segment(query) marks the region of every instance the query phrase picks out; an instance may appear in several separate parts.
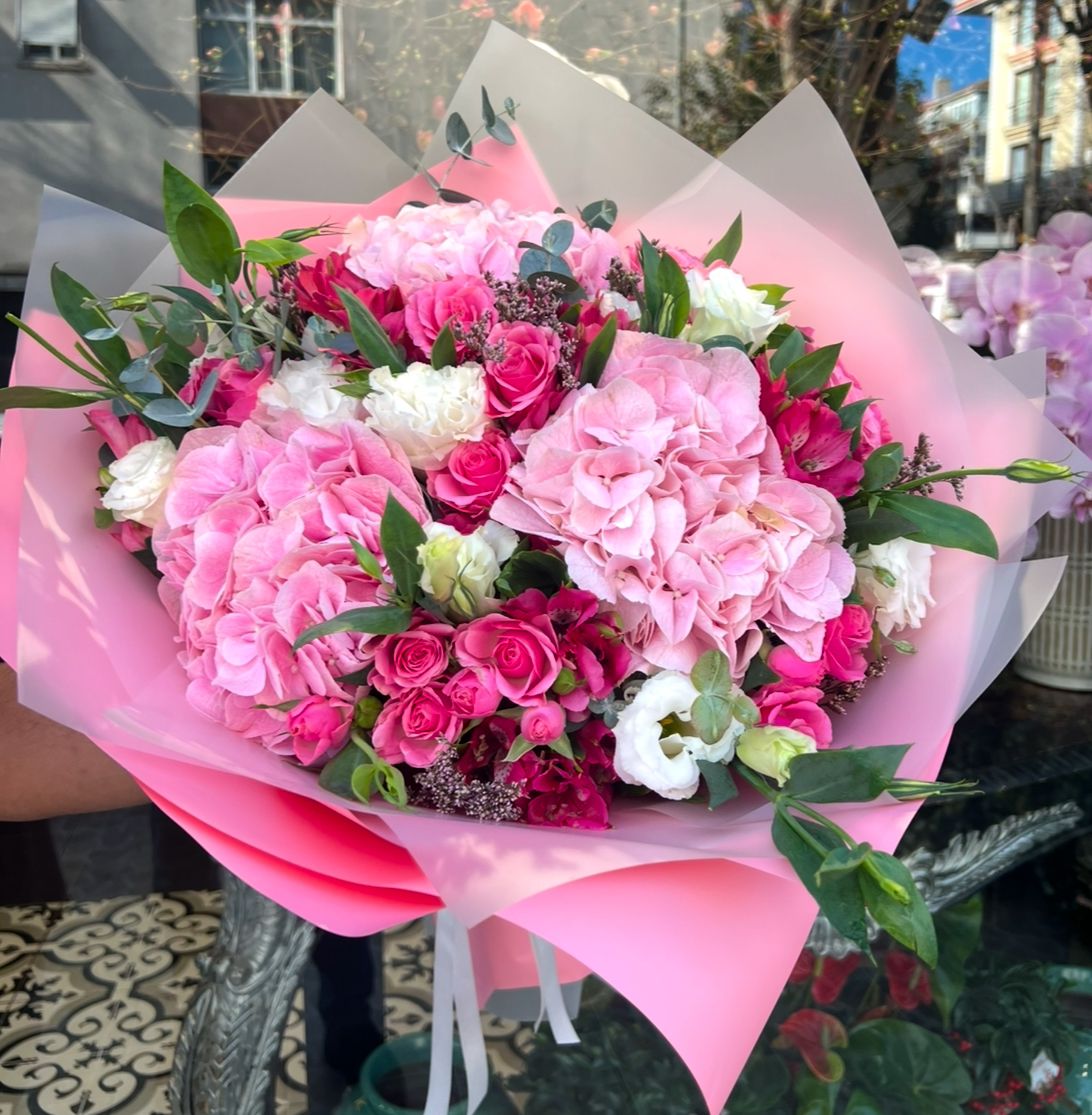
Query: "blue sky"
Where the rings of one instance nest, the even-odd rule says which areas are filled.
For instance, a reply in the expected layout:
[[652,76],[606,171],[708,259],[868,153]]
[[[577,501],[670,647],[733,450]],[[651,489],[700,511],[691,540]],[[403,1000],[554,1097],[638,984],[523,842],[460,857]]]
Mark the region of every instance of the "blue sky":
[[934,76],[949,78],[953,90],[988,78],[990,19],[985,17],[961,16],[952,15],[948,17],[929,45],[907,38],[899,54],[900,74],[906,77],[917,77],[923,82],[926,98],[931,94]]

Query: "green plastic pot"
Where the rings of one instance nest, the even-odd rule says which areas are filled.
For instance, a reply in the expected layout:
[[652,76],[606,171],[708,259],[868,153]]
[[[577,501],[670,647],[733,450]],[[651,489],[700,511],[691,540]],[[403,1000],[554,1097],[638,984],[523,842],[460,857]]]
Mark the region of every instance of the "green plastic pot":
[[[431,1035],[424,1033],[399,1036],[383,1044],[369,1056],[362,1067],[358,1084],[342,1102],[335,1115],[422,1115],[427,1093],[430,1067]],[[467,1115],[465,1080],[461,1050],[457,1043],[453,1051],[453,1075],[452,1102],[448,1109],[449,1115]],[[516,1115],[516,1110],[496,1080],[491,1075],[489,1092],[477,1111],[477,1115]]]

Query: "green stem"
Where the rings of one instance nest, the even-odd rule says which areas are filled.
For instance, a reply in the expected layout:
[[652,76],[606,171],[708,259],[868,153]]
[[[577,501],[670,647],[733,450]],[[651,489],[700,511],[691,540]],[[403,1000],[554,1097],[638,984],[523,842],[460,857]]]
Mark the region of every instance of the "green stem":
[[777,791],[773,790],[765,780],[741,761],[737,759],[732,765],[737,772],[751,785],[770,801],[776,805],[781,801],[781,794]]
[[38,333],[14,315],[9,313],[5,319],[18,329],[26,334],[57,359],[76,372],[83,378],[101,387],[112,387],[113,385],[99,378],[67,357]]
[[743,778],[755,788],[773,804],[778,814],[785,822],[816,854],[825,859],[830,850],[822,845],[788,810],[788,805],[810,812],[823,824],[833,829],[851,844],[853,843],[845,834],[820,814],[808,810],[793,799],[785,797],[781,792],[773,790],[764,779],[738,759],[733,765]]
[[821,859],[825,859],[831,850],[821,844],[801,823],[798,819],[791,814],[783,801],[779,801],[775,806],[777,812],[785,822]]
[[786,799],[790,805],[814,821],[825,826],[831,831],[850,848],[856,847],[857,843],[848,833],[826,816],[805,803],[793,798]]
[[931,473],[925,476],[896,485],[888,489],[889,491],[908,492],[934,483],[960,479],[967,476],[984,475],[1003,476],[1007,470],[994,468],[979,468],[977,469],[962,469]]

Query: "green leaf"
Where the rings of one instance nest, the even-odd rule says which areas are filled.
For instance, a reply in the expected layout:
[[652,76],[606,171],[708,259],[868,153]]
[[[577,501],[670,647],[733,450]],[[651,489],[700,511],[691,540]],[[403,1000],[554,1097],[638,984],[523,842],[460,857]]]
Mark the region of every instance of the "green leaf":
[[786,817],[784,809],[779,807],[775,811],[772,827],[773,841],[779,852],[786,857],[803,884],[817,901],[822,912],[837,931],[855,944],[865,955],[871,955],[864,898],[856,875],[837,876],[818,882],[818,873],[827,853],[844,845],[828,828],[797,818],[795,822],[826,850],[821,855],[795,830]]
[[202,204],[192,204],[181,209],[176,218],[174,229],[181,250],[180,261],[185,271],[198,282],[206,286],[228,282],[233,269],[238,274],[239,260],[237,252],[238,243],[232,226],[213,210]]
[[789,765],[789,778],[782,790],[784,794],[811,803],[829,803],[873,800],[886,790],[910,745],[890,745],[877,747],[822,751],[797,756]]
[[733,685],[729,661],[726,655],[716,650],[709,650],[701,655],[692,669],[690,675],[691,682],[700,693],[716,694],[726,698],[732,693]]
[[[82,337],[100,327],[112,328],[114,324],[105,312],[96,305],[88,306],[84,303],[96,301],[90,291],[55,264],[51,270],[51,292],[58,311],[67,324]],[[128,365],[131,359],[128,347],[120,337],[115,336],[101,340],[88,340],[89,347],[107,370],[116,376]]]
[[882,506],[909,521],[914,528],[904,536],[912,540],[944,548],[960,549],[995,559],[999,558],[997,542],[988,524],[978,516],[964,508],[922,496],[900,492],[886,492],[881,495]]
[[389,803],[401,808],[405,807],[408,802],[408,796],[404,777],[401,771],[388,763],[376,764],[375,785],[383,799]]
[[876,398],[864,398],[845,405],[839,408],[838,414],[842,429],[858,430],[863,420],[864,413],[871,404],[876,402]]
[[443,327],[433,343],[431,354],[431,364],[434,369],[438,369],[455,366],[457,358],[457,353],[455,340],[449,320]]
[[28,386],[15,386],[0,389],[0,412],[12,409],[69,409],[81,407],[100,402],[110,397],[104,392],[47,388]]
[[744,352],[748,352],[748,347],[743,341],[736,337],[727,335],[717,335],[701,342],[702,351],[709,351],[715,348],[721,348],[723,347],[734,348]]
[[363,302],[347,289],[335,285],[335,290],[348,315],[350,330],[360,352],[372,368],[389,367],[393,374],[400,374],[406,370],[405,361],[379,322]]
[[865,491],[876,491],[885,487],[895,481],[902,466],[904,453],[902,443],[892,442],[878,447],[865,459],[862,486]]
[[[807,1071],[799,1073],[796,1080],[795,1089],[798,1104],[795,1115],[833,1115],[835,1102],[841,1085],[840,1081],[830,1083],[820,1080]],[[833,1059],[838,1056],[830,1054]]]
[[203,294],[189,288],[177,286],[163,286],[162,289],[167,290],[183,301],[190,305],[209,320],[219,323],[227,323],[230,319],[225,309],[215,304]]
[[450,151],[463,158],[470,158],[473,149],[470,130],[460,114],[453,112],[448,118],[445,130],[445,142]]
[[965,969],[968,960],[978,947],[981,938],[982,898],[980,894],[967,902],[942,910],[933,916],[938,942],[937,966],[930,978],[933,1000],[940,1012],[945,1028],[950,1025],[953,1008],[963,992],[966,981]]
[[871,846],[865,843],[856,845],[852,848],[844,847],[834,848],[822,862],[817,874],[817,878],[820,883],[832,877],[856,872],[863,864],[871,851]]
[[491,102],[486,88],[483,84],[481,88],[482,119],[484,124],[487,129],[493,126],[498,118]]
[[376,605],[348,610],[331,619],[309,627],[300,634],[292,646],[294,652],[315,639],[334,634],[350,632],[379,635],[400,633],[408,629],[412,615],[410,609],[399,605]]
[[570,739],[567,734],[563,733],[558,738],[548,743],[547,747],[566,758],[571,760],[575,759]]
[[362,570],[376,581],[383,582],[382,570],[376,557],[356,539],[350,537],[350,541],[359,565]]
[[549,551],[520,550],[505,565],[496,583],[496,589],[506,597],[514,597],[529,589],[539,589],[548,597],[553,595],[566,583],[568,576],[567,566],[559,556]]
[[883,1115],[961,1115],[962,1107],[972,1096],[972,1082],[959,1057],[944,1039],[921,1026],[904,1020],[883,1019],[860,1024],[851,1031],[846,1057],[852,1078],[866,1083],[871,1093],[883,1097]]
[[659,316],[662,299],[659,280],[660,254],[653,243],[641,232],[640,237],[639,258],[642,274],[643,308],[639,327],[644,331],[654,331]]
[[117,521],[114,517],[112,512],[103,507],[95,507],[93,513],[94,523],[97,529],[109,529],[113,527]]
[[325,765],[319,775],[318,783],[321,787],[341,797],[353,800],[355,796],[352,784],[355,771],[360,767],[368,763],[368,759],[358,747],[350,743],[345,746],[332,760]]
[[886,1115],[884,1110],[869,1094],[856,1089],[851,1095],[844,1111],[843,1115]]
[[732,776],[730,769],[726,764],[699,759],[696,761],[709,793],[708,809],[712,810],[738,796],[738,789]]
[[775,672],[761,656],[756,654],[749,664],[742,683],[742,689],[748,693],[768,684],[775,684],[781,680],[781,676]]
[[583,358],[581,372],[581,382],[593,385],[597,385],[613,350],[617,331],[617,314],[611,314],[606,320],[594,339],[588,346]]
[[908,536],[916,527],[908,518],[881,507],[870,513],[868,508],[856,507],[847,511],[845,517],[846,526],[845,535],[846,545],[855,544],[860,546],[879,545],[895,538]]
[[277,237],[273,238],[246,241],[242,253],[248,262],[275,269],[313,254],[312,250],[292,240]]
[[782,1110],[780,1102],[790,1089],[791,1083],[789,1072],[784,1059],[774,1054],[750,1057],[729,1102],[731,1115],[768,1115]]
[[822,398],[827,405],[836,411],[842,408],[849,393],[852,387],[850,381],[825,388],[822,392]]
[[590,230],[599,229],[608,233],[618,219],[618,207],[616,203],[608,199],[601,199],[583,207],[580,211],[580,218]]
[[[937,961],[937,939],[931,913],[919,891],[909,870],[898,858],[873,850],[857,877],[869,911],[878,924],[896,941],[915,952],[929,968],[935,968]],[[901,901],[905,894],[907,902]]]
[[204,319],[200,312],[187,302],[177,299],[171,303],[166,316],[166,331],[171,340],[186,349],[195,344],[198,338],[199,328],[204,326]]
[[417,521],[392,494],[388,495],[380,525],[380,543],[398,593],[407,604],[411,604],[417,594],[421,573],[417,549],[427,541],[425,531]]
[[178,226],[179,217],[184,210],[193,206],[204,207],[216,218],[226,231],[231,247],[225,261],[226,266],[222,274],[213,278],[210,282],[219,282],[224,279],[233,283],[240,273],[242,259],[238,252],[239,240],[232,221],[224,209],[206,191],[169,163],[165,162],[163,172],[163,192],[164,222],[168,237],[184,270],[200,282],[204,281],[191,267],[185,236]]
[[723,236],[709,250],[703,260],[704,264],[708,266],[717,261],[722,261],[729,266],[733,263],[742,245],[743,225],[741,212]]
[[366,761],[353,769],[350,778],[350,786],[353,796],[363,802],[368,803],[374,795],[376,788],[376,783],[380,768],[377,763]]
[[664,337],[678,337],[688,323],[690,312],[690,295],[686,277],[679,265],[670,254],[665,251],[661,255],[658,271],[658,279],[662,298],[657,319],[657,332]]
[[786,337],[780,343],[770,358],[769,365],[773,378],[777,379],[784,373],[787,367],[803,357],[806,352],[806,342],[802,333],[796,329],[792,329]]
[[549,226],[542,235],[542,246],[545,251],[557,256],[563,255],[571,246],[574,234],[574,227],[571,221],[564,219],[556,222]]
[[797,397],[825,387],[837,363],[842,346],[841,342],[816,349],[792,362],[785,368],[787,390],[790,395]]
[[537,745],[522,735],[518,735],[514,740],[509,750],[502,761],[507,762],[514,762],[532,750]]
[[690,711],[692,725],[704,743],[714,745],[727,733],[732,723],[732,709],[728,700],[719,694],[701,693],[694,701]]

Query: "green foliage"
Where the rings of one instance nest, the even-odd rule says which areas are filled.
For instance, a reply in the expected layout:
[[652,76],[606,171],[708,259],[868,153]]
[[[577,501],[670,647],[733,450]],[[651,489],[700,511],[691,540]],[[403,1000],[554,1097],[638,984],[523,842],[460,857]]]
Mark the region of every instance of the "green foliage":
[[553,596],[568,580],[567,567],[562,559],[552,551],[518,550],[505,564],[495,584],[495,591],[504,598],[511,598],[529,589],[538,589],[548,596]]
[[617,332],[617,314],[611,314],[586,350],[581,367],[581,382],[593,385],[597,385],[612,352]]
[[742,214],[739,214],[724,235],[708,251],[703,261],[706,266],[718,261],[722,261],[731,267],[742,245],[743,227]]
[[237,280],[241,267],[238,235],[228,214],[206,191],[169,163],[163,163],[163,206],[165,226],[169,240],[183,269],[198,282],[207,287]]
[[335,290],[348,315],[351,332],[358,349],[372,368],[389,367],[394,375],[405,371],[406,366],[404,357],[395,347],[382,326],[364,303],[349,290],[335,285]]

